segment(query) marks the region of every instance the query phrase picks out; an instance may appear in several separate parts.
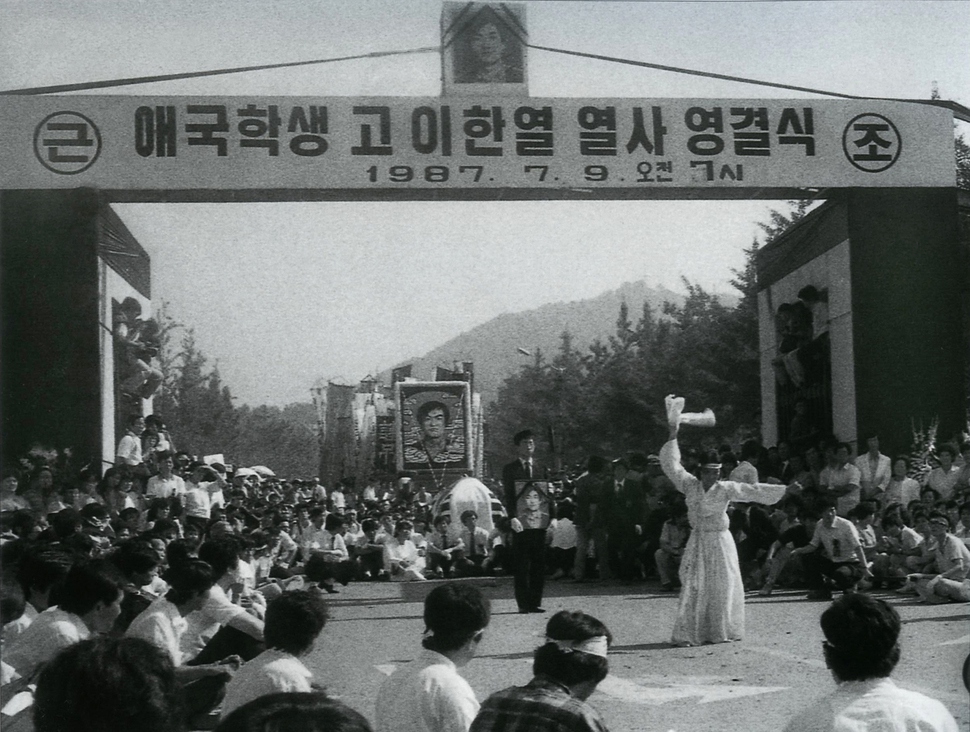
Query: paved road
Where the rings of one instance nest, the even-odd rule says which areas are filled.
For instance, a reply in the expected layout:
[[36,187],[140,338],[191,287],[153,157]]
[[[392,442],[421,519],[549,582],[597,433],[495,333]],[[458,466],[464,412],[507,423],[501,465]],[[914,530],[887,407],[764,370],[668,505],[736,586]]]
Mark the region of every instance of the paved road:
[[[696,732],[781,730],[794,713],[834,687],[823,662],[818,618],[827,603],[805,601],[803,592],[780,592],[767,599],[748,595],[746,639],[742,642],[692,648],[672,648],[668,642],[676,609],[676,597],[649,583],[636,585],[547,583],[545,615],[518,615],[509,579],[502,578],[482,588],[493,601],[493,618],[477,657],[463,671],[480,699],[508,685],[525,683],[530,677],[532,651],[540,642],[548,614],[561,609],[580,609],[597,617],[609,627],[615,638],[610,657],[611,673],[589,701],[600,710],[612,732],[631,730]],[[424,597],[436,583],[354,583],[330,598],[332,618],[309,666],[330,691],[371,719],[377,691],[385,675],[417,654],[423,629],[422,606]],[[902,686],[929,694],[947,704],[963,730],[970,730],[970,701],[959,674],[970,647],[970,606],[963,604],[925,606],[890,593],[879,593],[896,606],[903,620],[902,659],[893,677]]]

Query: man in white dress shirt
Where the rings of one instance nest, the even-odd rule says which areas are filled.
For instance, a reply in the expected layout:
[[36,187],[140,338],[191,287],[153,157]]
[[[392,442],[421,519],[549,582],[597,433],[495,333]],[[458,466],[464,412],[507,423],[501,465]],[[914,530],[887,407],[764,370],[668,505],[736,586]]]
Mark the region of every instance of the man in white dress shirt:
[[958,728],[953,717],[942,703],[920,693],[900,688],[889,678],[900,657],[899,637],[901,621],[897,612],[884,601],[859,593],[851,593],[842,596],[823,612],[820,623],[824,636],[823,651],[826,663],[837,684],[836,689],[798,713],[789,723],[785,732],[825,732],[850,729],[856,732],[895,732],[899,730],[920,730],[924,732],[956,732]]
[[457,670],[472,660],[490,619],[490,603],[475,586],[451,582],[437,587],[426,597],[424,611],[426,636],[422,643],[425,649],[418,658],[396,670],[382,685],[378,693],[376,709],[376,732],[467,732],[479,709],[479,704],[471,687]]

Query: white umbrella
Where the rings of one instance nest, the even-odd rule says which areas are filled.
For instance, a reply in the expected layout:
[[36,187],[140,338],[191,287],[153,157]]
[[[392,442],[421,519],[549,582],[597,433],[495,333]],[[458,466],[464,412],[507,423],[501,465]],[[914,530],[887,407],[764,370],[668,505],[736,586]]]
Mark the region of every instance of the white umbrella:
[[237,476],[242,477],[259,476],[256,472],[249,468],[241,467],[236,469],[234,475]]
[[264,478],[269,477],[275,477],[276,473],[269,468],[260,464],[255,466],[251,466],[250,470],[254,471],[255,473]]
[[453,525],[457,527],[460,522],[460,516],[465,510],[473,509],[478,516],[478,525],[490,531],[494,528],[494,519],[507,514],[500,501],[484,483],[472,477],[463,477],[437,495],[431,507],[431,512],[433,517],[443,514],[450,516]]

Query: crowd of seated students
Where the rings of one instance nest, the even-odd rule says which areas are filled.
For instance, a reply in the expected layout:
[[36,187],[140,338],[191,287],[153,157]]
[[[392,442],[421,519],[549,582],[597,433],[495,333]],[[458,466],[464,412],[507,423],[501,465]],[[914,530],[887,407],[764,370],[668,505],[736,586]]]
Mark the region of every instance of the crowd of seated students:
[[[795,452],[787,441],[765,450],[756,439],[745,441],[736,452],[729,444],[720,447],[722,479],[743,482],[773,482],[787,485],[786,497],[776,505],[736,504],[729,509],[730,527],[734,536],[746,586],[768,596],[778,587],[809,587],[811,597],[828,598],[832,589],[885,588],[920,594],[926,601],[970,600],[970,557],[959,546],[970,547],[970,443],[937,445],[931,465],[914,466],[905,454],[892,459],[880,453],[877,436],[865,440],[866,450],[853,458],[851,446],[826,438]],[[663,589],[677,591],[679,560],[690,532],[684,502],[662,474],[655,456],[632,455],[609,462],[594,455],[585,469],[564,477],[558,500],[558,517],[548,532],[550,576],[584,581],[616,577],[628,581],[659,580]],[[697,453],[686,447],[682,460],[689,471],[698,468]],[[846,534],[835,557],[831,538]],[[945,536],[934,536],[934,525],[939,525]]]
[[[788,485],[788,494],[776,507],[739,506],[733,517],[746,584],[769,596],[777,586],[810,587],[810,598],[828,599],[833,589],[891,589],[919,595],[926,602],[969,601],[970,541],[970,443],[959,448],[949,442],[935,447],[935,464],[916,472],[905,454],[891,458],[880,453],[877,436],[866,440],[866,451],[852,459],[849,445],[828,440],[808,447],[801,453],[791,453],[786,443],[778,446],[756,470],[762,478],[775,478]],[[830,540],[842,531],[841,547]],[[854,551],[857,544],[865,560]],[[826,566],[819,569],[819,557]]]
[[[322,627],[326,617],[315,599],[353,581],[405,581],[501,574],[508,570],[509,520],[497,517],[492,532],[482,528],[475,510],[464,510],[456,519],[432,515],[428,491],[370,485],[360,492],[335,486],[330,492],[316,480],[286,480],[233,471],[163,449],[133,465],[122,460],[102,472],[86,468],[66,476],[46,464],[26,474],[7,469],[0,485],[3,651],[1,696],[4,704],[27,687],[63,651],[99,637],[145,640],[169,660],[187,715],[203,726],[247,662],[263,657],[243,678],[247,688],[264,682],[247,677],[258,667],[301,690],[299,657],[311,648],[313,638],[268,637],[266,628],[275,606],[281,618],[304,612],[309,627]],[[826,441],[796,454],[784,443],[765,451],[756,442],[721,449],[723,479],[785,483],[789,492],[777,506],[737,505],[729,517],[748,585],[766,595],[776,587],[809,585],[812,598],[831,598],[831,589],[895,589],[929,602],[970,601],[970,445],[936,447],[937,464],[915,480],[905,457],[889,461],[873,437],[866,452],[852,460],[849,445]],[[679,557],[690,531],[683,504],[652,457],[634,455],[557,476],[553,489],[558,511],[546,534],[552,577],[646,579],[656,572],[664,589],[676,589]],[[122,659],[135,645],[99,645],[96,652]],[[847,537],[842,556],[831,537]],[[693,453],[685,448],[684,465],[691,469]],[[138,437],[139,419],[125,437]],[[637,536],[631,547],[617,538]]]

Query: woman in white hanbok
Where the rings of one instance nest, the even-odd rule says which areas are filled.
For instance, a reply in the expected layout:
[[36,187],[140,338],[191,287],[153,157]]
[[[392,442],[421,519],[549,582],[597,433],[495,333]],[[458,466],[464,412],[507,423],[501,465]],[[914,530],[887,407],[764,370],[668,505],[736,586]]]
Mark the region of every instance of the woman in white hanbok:
[[689,521],[692,531],[685,548],[679,572],[682,585],[677,618],[671,640],[678,645],[693,645],[741,640],[744,630],[744,591],[734,539],[729,530],[728,507],[732,501],[774,504],[785,495],[786,486],[760,483],[750,484],[719,480],[720,466],[717,462],[704,462],[700,480],[682,467],[677,439],[684,399],[673,400],[668,396],[668,419],[670,426],[670,440],[661,448],[660,459],[664,472],[686,499]]

